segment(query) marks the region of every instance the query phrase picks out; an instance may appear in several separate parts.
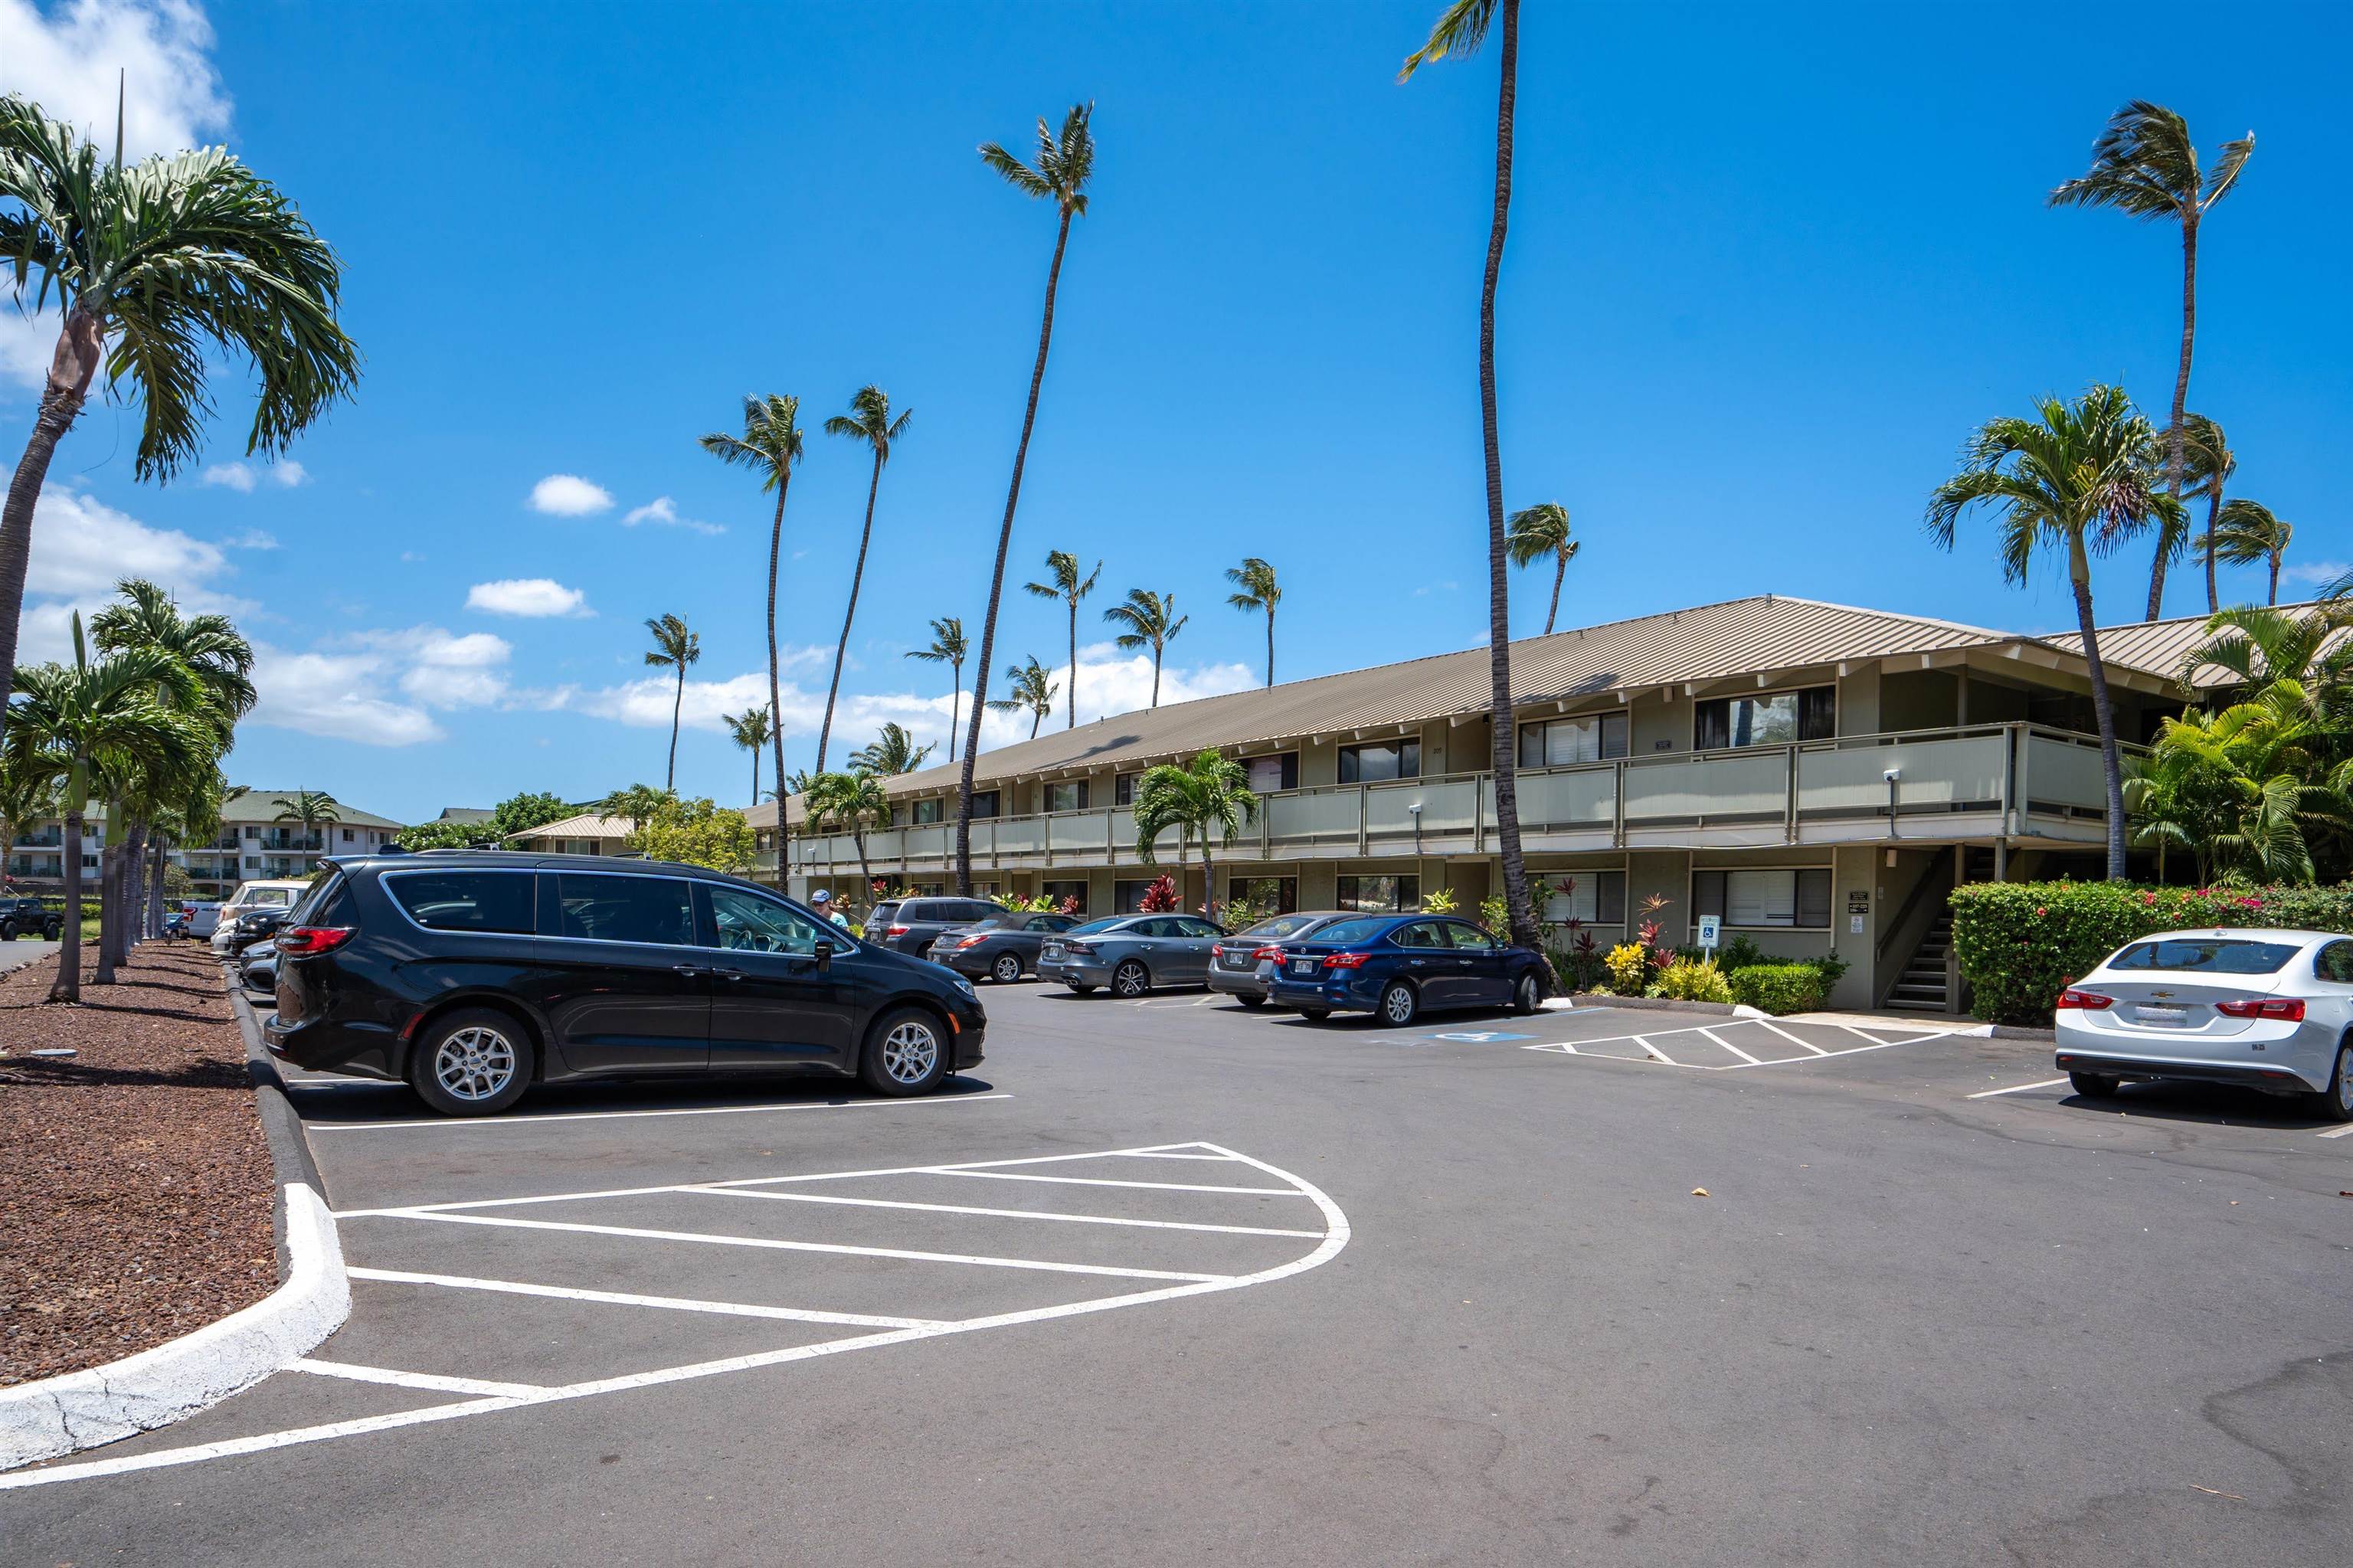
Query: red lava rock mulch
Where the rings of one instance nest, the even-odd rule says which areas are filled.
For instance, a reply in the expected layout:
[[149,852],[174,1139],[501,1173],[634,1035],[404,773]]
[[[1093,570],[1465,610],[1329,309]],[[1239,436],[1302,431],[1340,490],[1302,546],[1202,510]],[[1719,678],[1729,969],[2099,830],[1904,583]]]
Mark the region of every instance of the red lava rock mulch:
[[[80,1005],[45,1005],[57,961],[47,958],[0,979],[0,1387],[102,1364],[182,1335],[269,1295],[278,1284],[272,1215],[274,1179],[237,1026],[216,963],[201,944],[143,943],[111,987],[92,984],[88,951]],[[73,1057],[31,1057],[34,1048],[73,1046]]]

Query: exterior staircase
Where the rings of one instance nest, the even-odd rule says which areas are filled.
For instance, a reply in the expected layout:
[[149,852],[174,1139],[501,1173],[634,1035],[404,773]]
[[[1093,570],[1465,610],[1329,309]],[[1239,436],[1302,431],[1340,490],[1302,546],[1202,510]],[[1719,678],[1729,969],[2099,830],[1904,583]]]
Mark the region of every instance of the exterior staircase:
[[1941,915],[1930,925],[1907,964],[1884,1000],[1885,1008],[1942,1013],[1953,1012],[1947,971],[1952,941],[1952,917],[1948,912]]

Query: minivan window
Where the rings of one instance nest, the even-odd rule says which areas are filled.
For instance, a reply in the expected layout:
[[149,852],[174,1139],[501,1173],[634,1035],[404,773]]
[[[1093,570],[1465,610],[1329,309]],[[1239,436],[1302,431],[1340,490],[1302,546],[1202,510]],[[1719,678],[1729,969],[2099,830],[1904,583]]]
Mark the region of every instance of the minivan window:
[[681,878],[564,873],[557,877],[561,920],[559,934],[566,938],[612,942],[680,946],[692,945],[693,930],[690,885]]
[[2139,942],[2128,946],[2109,960],[2106,969],[2124,971],[2158,970],[2251,975],[2276,973],[2300,949],[2297,944],[2269,943],[2242,938],[2178,938]]
[[711,891],[719,947],[730,949],[786,953],[803,957],[813,956],[820,939],[842,946],[838,934],[830,927],[823,928],[786,906],[733,887],[715,885]]
[[448,871],[385,874],[381,882],[391,897],[417,924],[431,929],[529,935],[533,931],[533,876],[527,873],[484,871]]

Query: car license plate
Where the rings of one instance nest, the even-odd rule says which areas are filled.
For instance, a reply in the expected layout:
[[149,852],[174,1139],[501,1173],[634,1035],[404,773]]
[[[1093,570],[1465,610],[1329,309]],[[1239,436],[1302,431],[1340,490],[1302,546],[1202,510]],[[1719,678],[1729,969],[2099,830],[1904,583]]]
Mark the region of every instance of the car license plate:
[[1290,971],[1296,976],[1309,976],[1314,973],[1316,966],[1315,960],[1312,957],[1293,959],[1290,964]]
[[2170,1027],[2187,1026],[2189,1016],[2185,1008],[2147,1004],[2137,1004],[2135,1011],[2136,1021],[2142,1023]]
[[1050,944],[1044,947],[1042,956],[1047,961],[1060,961],[1065,956],[1065,948],[1060,944]]

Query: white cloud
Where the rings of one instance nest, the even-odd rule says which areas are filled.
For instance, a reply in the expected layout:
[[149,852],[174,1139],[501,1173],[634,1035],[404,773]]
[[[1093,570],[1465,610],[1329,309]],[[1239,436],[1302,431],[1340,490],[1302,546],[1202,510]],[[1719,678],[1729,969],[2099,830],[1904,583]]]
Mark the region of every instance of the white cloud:
[[272,482],[283,488],[296,488],[308,482],[309,476],[307,469],[300,461],[290,459],[283,459],[271,465],[267,471]]
[[423,553],[413,551],[402,551],[399,556],[399,560],[404,563],[417,563],[425,561],[427,557]]
[[628,511],[621,520],[624,526],[633,527],[648,521],[664,526],[678,527],[709,535],[722,535],[726,531],[725,526],[681,517],[671,497],[665,495]]
[[0,0],[0,90],[19,92],[36,101],[50,116],[74,124],[111,152],[121,81],[125,154],[133,158],[220,143],[229,128],[231,106],[208,55],[215,40],[205,14],[192,0],[70,0],[44,11],[28,0]]
[[37,391],[44,387],[59,329],[59,315],[53,310],[35,315],[13,304],[0,302],[0,378]]
[[209,610],[234,605],[216,592],[214,582],[229,569],[222,547],[175,530],[153,528],[87,495],[63,487],[46,488],[37,503],[26,593],[47,597],[111,596],[116,581],[127,577],[148,577],[178,593],[185,602]]
[[532,508],[543,514],[573,517],[591,515],[607,510],[614,504],[612,495],[599,485],[574,474],[557,473],[545,476],[533,486],[528,501]]
[[207,487],[225,487],[249,495],[264,479],[281,488],[295,488],[307,482],[309,476],[303,465],[292,460],[284,460],[275,463],[256,466],[241,460],[210,465],[203,471],[200,482]]
[[255,676],[259,699],[250,720],[307,734],[385,747],[402,747],[447,738],[431,711],[489,705],[503,701],[510,692],[505,670],[513,651],[504,640],[488,633],[454,634],[440,627],[422,625],[406,629],[358,632],[329,648],[297,653],[258,643]]
[[250,493],[256,487],[257,480],[255,470],[248,464],[239,461],[207,466],[201,475],[201,482],[206,486],[229,488],[243,493]]
[[280,548],[280,544],[275,535],[265,530],[248,529],[221,541],[226,548],[271,551]]
[[519,618],[582,617],[595,613],[586,608],[584,590],[565,587],[548,577],[496,580],[474,585],[469,592],[465,608],[492,614]]
[[2321,585],[2333,582],[2353,571],[2353,564],[2338,561],[2316,561],[2284,565],[2281,575],[2285,581]]

